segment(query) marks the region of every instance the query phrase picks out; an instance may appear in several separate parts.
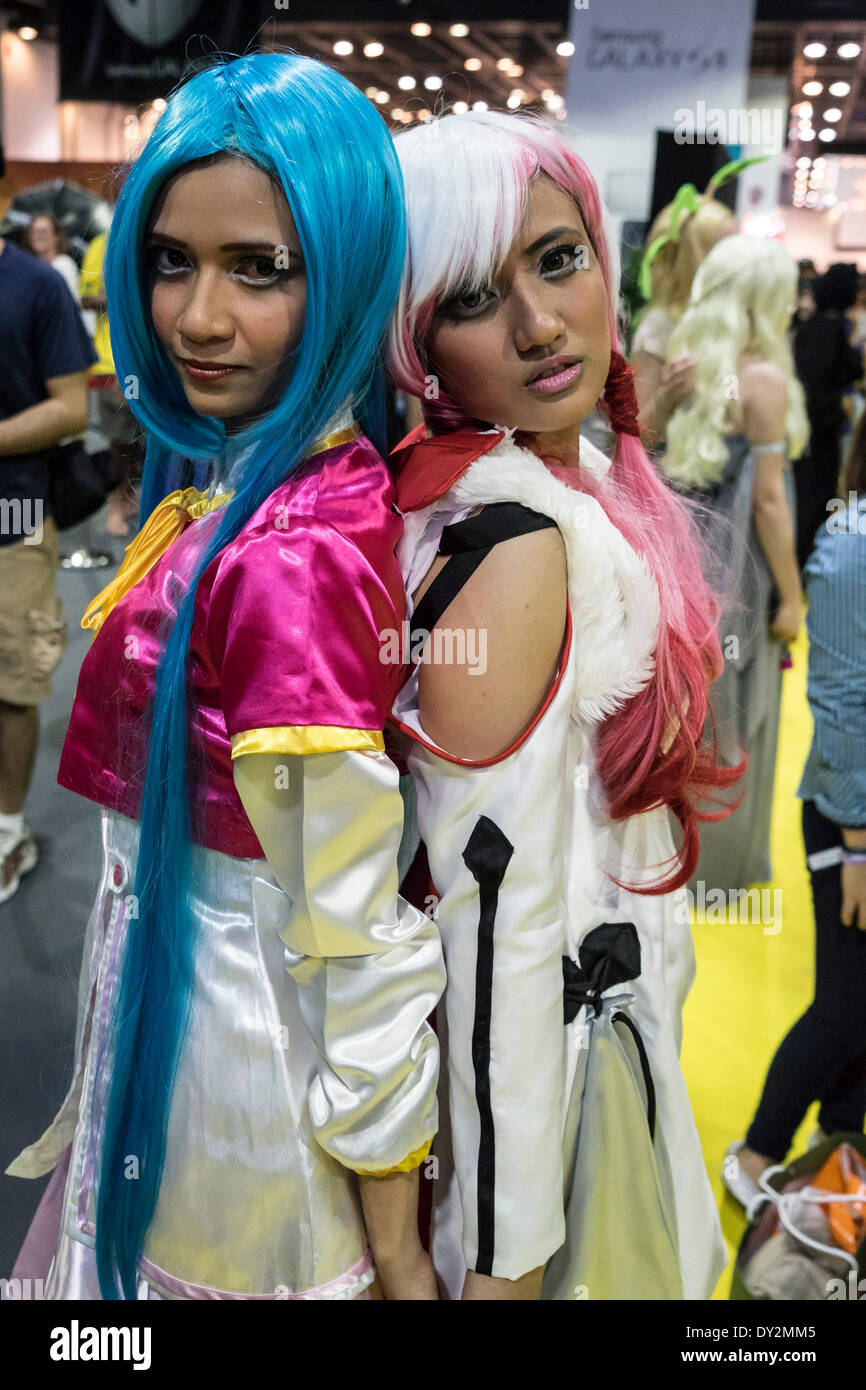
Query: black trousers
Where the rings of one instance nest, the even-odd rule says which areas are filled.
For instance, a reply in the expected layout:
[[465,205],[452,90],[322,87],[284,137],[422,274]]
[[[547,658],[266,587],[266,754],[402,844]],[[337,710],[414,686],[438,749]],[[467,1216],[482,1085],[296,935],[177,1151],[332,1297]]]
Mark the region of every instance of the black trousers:
[[[767,1073],[761,1100],[745,1140],[751,1149],[782,1162],[811,1103],[820,1101],[819,1124],[826,1133],[843,1130],[861,1132],[866,1111],[866,930],[841,924],[841,862],[810,869],[816,933],[816,976],[814,1001],[781,1042]],[[803,802],[803,832],[807,858],[842,846],[841,828],[823,816],[812,802]]]

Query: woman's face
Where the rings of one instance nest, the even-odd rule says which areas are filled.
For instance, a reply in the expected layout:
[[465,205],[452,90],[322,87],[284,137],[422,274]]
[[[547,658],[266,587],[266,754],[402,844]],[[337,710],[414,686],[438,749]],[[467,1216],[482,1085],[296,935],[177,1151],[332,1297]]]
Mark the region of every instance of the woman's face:
[[531,183],[525,219],[497,281],[479,295],[460,297],[438,306],[427,343],[432,367],[448,396],[470,417],[532,434],[573,436],[602,393],[609,370],[611,348],[608,317],[608,297],[602,273],[575,202],[550,179],[541,175]]
[[50,218],[42,216],[38,216],[33,219],[30,228],[30,242],[33,252],[38,258],[50,262],[57,254],[57,240]]
[[236,157],[227,157],[173,176],[157,201],[147,240],[151,272],[151,309],[155,330],[179,376],[191,407],[198,412],[239,425],[270,407],[279,398],[289,374],[289,356],[302,337],[306,302],[306,271],[297,231],[283,194],[265,172]]

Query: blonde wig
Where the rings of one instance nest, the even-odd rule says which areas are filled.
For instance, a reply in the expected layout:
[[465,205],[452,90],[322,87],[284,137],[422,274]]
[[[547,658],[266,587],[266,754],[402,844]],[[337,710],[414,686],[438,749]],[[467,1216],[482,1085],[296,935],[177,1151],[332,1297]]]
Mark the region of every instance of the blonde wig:
[[787,332],[796,296],[798,267],[782,246],[771,240],[735,235],[720,241],[709,253],[695,276],[689,303],[668,344],[668,361],[685,354],[697,360],[696,386],[691,396],[674,411],[667,428],[667,449],[661,465],[669,479],[680,486],[709,487],[721,477],[728,455],[725,437],[732,432],[731,401],[738,396],[738,359],[747,350],[781,368],[788,382],[788,405],[785,426],[788,457],[797,458],[806,444],[808,429],[803,392],[796,378]]

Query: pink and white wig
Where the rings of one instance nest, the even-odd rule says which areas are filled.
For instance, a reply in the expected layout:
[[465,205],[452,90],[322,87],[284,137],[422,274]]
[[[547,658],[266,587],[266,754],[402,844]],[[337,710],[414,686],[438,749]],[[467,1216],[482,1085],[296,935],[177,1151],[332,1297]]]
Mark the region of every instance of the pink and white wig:
[[405,182],[409,240],[407,266],[389,341],[390,372],[398,387],[420,398],[427,424],[436,434],[478,424],[465,415],[457,391],[449,397],[438,384],[438,399],[425,399],[426,379],[436,372],[426,346],[435,309],[453,296],[487,288],[503,264],[524,220],[531,181],[545,174],[575,201],[608,286],[611,370],[598,405],[616,434],[610,476],[601,486],[577,467],[576,484],[596,498],[632,547],[646,559],[659,585],[661,613],[654,679],[602,724],[597,737],[597,766],[606,791],[610,817],[620,819],[665,804],[673,811],[684,831],[681,846],[660,877],[635,890],[650,894],[670,891],[692,877],[699,856],[698,820],[719,819],[731,810],[698,811],[695,802],[737,781],[746,766],[722,767],[716,757],[715,742],[704,744],[709,685],[723,668],[716,628],[720,605],[703,578],[701,536],[687,506],[660,477],[640,442],[631,372],[620,355],[616,308],[620,262],[596,184],[584,161],[542,120],[520,114],[477,112],[437,117],[398,135],[395,142]]

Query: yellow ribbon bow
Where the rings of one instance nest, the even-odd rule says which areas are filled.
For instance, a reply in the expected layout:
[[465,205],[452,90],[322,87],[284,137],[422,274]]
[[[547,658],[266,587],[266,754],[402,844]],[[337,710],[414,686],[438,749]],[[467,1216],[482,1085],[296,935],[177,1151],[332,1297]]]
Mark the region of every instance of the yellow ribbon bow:
[[126,550],[124,559],[114,578],[92,601],[86,610],[81,621],[81,628],[92,629],[95,636],[115,606],[150,570],[172,543],[186,528],[190,522],[227,503],[234,493],[220,493],[211,498],[208,493],[190,487],[172,493],[160,502]]

